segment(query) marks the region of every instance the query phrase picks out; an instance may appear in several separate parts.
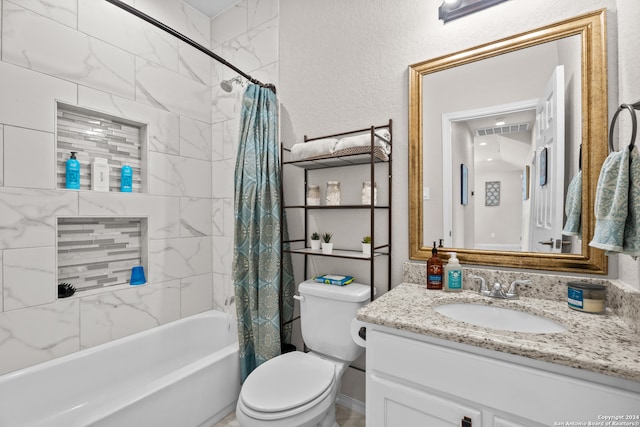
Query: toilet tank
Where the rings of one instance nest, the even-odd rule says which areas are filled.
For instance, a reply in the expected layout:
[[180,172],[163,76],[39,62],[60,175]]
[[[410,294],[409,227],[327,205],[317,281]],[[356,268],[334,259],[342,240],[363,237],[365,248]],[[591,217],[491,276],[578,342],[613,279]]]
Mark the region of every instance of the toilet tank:
[[345,361],[351,362],[359,357],[365,351],[352,340],[350,329],[352,320],[356,315],[357,310],[367,304],[370,300],[370,286],[354,283],[343,286],[332,285],[319,283],[311,280],[307,280],[299,285],[298,291],[302,297],[300,304],[301,331],[306,346],[315,352]]

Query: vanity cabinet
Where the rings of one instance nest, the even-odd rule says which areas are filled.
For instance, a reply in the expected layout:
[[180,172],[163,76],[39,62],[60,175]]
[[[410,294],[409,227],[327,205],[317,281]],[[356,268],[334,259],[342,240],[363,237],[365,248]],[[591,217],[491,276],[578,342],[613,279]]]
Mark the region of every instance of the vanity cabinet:
[[[367,332],[366,418],[368,427],[388,426],[392,427],[427,426],[431,427],[450,426],[476,427],[480,426],[517,427],[584,425],[607,425],[606,416],[622,416],[619,421],[637,422],[640,414],[640,392],[595,381],[593,375],[581,378],[570,368],[547,369],[527,364],[524,358],[376,325],[368,325]],[[564,374],[562,370],[571,370],[573,374]]]

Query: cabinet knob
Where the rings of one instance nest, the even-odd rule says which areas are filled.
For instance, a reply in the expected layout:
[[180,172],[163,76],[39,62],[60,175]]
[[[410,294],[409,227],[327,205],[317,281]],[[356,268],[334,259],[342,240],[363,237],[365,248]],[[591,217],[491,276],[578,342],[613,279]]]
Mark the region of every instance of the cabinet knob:
[[472,419],[468,417],[465,416],[461,421],[461,427],[472,427]]

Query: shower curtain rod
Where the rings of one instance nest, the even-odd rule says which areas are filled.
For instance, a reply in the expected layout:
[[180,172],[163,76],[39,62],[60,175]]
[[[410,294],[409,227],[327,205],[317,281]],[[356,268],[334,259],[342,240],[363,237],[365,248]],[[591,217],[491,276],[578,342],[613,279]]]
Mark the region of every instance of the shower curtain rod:
[[252,77],[210,50],[159,21],[131,6],[119,0],[105,0],[108,2],[126,11],[151,24],[161,29],[202,52],[236,72],[253,83],[269,89],[276,93],[276,85],[263,83]]

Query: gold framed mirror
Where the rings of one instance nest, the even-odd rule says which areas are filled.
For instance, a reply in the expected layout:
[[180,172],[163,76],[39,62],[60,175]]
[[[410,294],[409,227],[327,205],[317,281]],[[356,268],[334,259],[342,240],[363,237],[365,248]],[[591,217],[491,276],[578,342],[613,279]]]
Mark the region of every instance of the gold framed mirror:
[[[557,23],[458,52],[417,63],[409,66],[409,229],[410,259],[425,260],[431,256],[432,242],[442,241],[439,252],[456,252],[461,262],[470,264],[594,274],[607,274],[607,259],[603,251],[588,246],[595,227],[593,208],[598,175],[607,153],[607,116],[606,11],[602,9]],[[507,200],[507,185],[518,184],[522,202],[514,205],[527,205],[512,215],[522,217],[515,247],[467,242],[472,233],[467,230],[456,230],[457,224],[474,224],[468,229],[477,230],[485,229],[480,208],[476,209],[478,218],[455,220],[456,216],[466,216],[472,205],[492,207],[500,204],[500,181],[481,182],[487,178],[475,179],[473,155],[468,165],[451,155],[451,151],[460,151],[452,136],[453,120],[473,111],[501,111],[496,105],[515,105],[518,110],[532,109],[534,114],[530,130],[541,143],[529,142],[528,156],[517,177],[503,178],[503,199]],[[525,64],[522,55],[538,51],[538,58],[557,57],[561,68],[563,60],[574,62],[572,75],[556,84],[559,99],[556,114],[548,114],[555,109],[542,93],[537,98],[528,94],[516,100],[490,100],[488,109],[449,102],[460,99],[468,103],[473,96],[474,88],[465,89],[460,82],[474,82],[479,87],[487,87],[473,70],[513,56],[519,64]],[[577,168],[581,169],[582,181],[581,237],[551,236],[549,240],[538,237],[536,227],[547,233],[541,212],[560,208],[560,232],[566,219],[564,202],[568,185]],[[566,119],[570,124],[558,126],[557,139],[567,139],[567,146],[553,151],[542,131],[550,123]],[[504,71],[504,76],[521,74],[525,80],[519,85],[529,88],[537,77],[528,77],[525,72],[513,73],[504,65],[489,65],[489,74],[501,75],[494,70]],[[466,132],[470,134],[467,151],[474,151],[472,139],[478,135],[466,125]],[[544,192],[557,194],[556,202],[540,202],[550,196],[534,194]],[[508,209],[497,215],[494,209],[492,216],[504,220],[510,216]],[[429,234],[429,221],[444,225]],[[425,176],[439,176],[441,181],[425,182]],[[485,193],[485,183],[492,192],[491,200]],[[527,70],[536,68],[539,61],[534,60]],[[554,74],[568,74],[556,66]],[[496,225],[498,234],[507,226]],[[562,168],[552,173],[553,165],[558,165]],[[508,147],[503,139],[497,147]],[[445,92],[428,92],[438,87]],[[549,48],[561,53],[549,55]],[[441,196],[446,192],[448,196],[446,203]],[[566,46],[575,46],[574,53]]]

